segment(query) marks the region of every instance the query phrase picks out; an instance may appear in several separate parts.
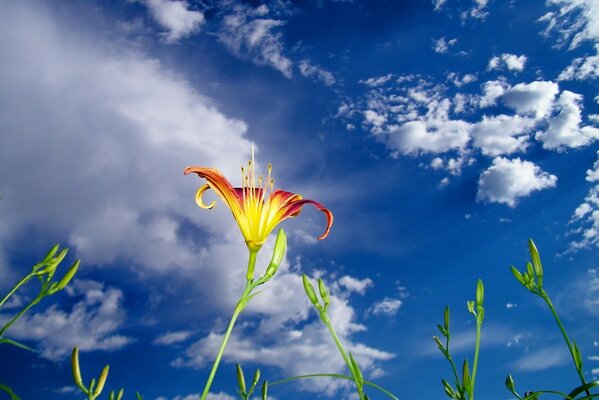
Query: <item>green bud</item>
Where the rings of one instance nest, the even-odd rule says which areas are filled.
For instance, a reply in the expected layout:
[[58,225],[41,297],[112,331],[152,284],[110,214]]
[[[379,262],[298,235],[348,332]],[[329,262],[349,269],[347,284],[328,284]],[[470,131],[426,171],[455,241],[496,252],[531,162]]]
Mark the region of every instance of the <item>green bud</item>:
[[507,389],[511,392],[514,392],[515,390],[515,386],[514,381],[510,373],[508,375],[505,380],[505,385]]
[[462,384],[468,393],[470,393],[470,375],[468,366],[468,362],[466,359],[463,364],[462,375]]
[[48,261],[55,255],[59,248],[59,244],[55,244],[49,251],[46,255],[43,261]]
[[257,369],[255,372],[252,384],[252,389],[255,387],[258,382],[260,378],[260,369]]
[[440,351],[444,354],[445,354],[446,350],[439,338],[437,336],[433,336],[433,339],[437,345]]
[[329,305],[330,301],[330,297],[326,287],[325,286],[323,280],[319,278],[318,281],[318,285],[320,294],[326,308]]
[[514,267],[512,265],[510,268],[512,273],[514,276],[520,283],[524,285],[524,282],[522,274]]
[[137,400],[143,400],[143,396],[138,392],[136,390],[136,396]]
[[315,291],[306,274],[303,274],[302,278],[305,291],[312,304],[316,306],[319,304],[318,301]]
[[285,231],[281,228],[278,232],[276,239],[274,248],[271,260],[266,270],[265,277],[271,278],[276,272],[279,267],[281,262],[284,257],[286,250],[287,241]]
[[477,306],[482,306],[484,297],[484,288],[483,283],[481,279],[480,278],[477,282],[476,297],[476,302]]
[[527,273],[531,280],[534,278],[534,270],[532,264],[529,262],[528,261],[526,266],[527,268]]
[[262,400],[266,400],[267,398],[268,382],[269,381],[265,380],[262,385],[262,389],[261,394]]
[[88,391],[93,394],[95,385],[96,385],[96,380],[97,379],[93,378],[92,379],[89,386]]
[[117,394],[117,396],[116,400],[121,400],[124,393],[124,389],[122,387]]
[[458,399],[458,397],[455,391],[451,385],[444,379],[442,379],[442,384],[444,388],[445,393],[451,398],[454,399]]
[[238,383],[239,388],[241,393],[244,394],[246,393],[246,386],[243,371],[240,364],[236,364],[237,377]]
[[58,283],[57,287],[57,291],[64,289],[66,286],[72,279],[75,275],[78,269],[80,264],[80,260],[77,260],[70,268],[60,281]]
[[440,331],[443,336],[447,337],[447,332],[445,328],[439,324],[437,324],[437,327],[439,331]]
[[98,381],[98,384],[94,392],[94,397],[96,397],[100,395],[105,385],[109,370],[109,365],[106,365],[102,371]]
[[533,263],[535,273],[538,277],[542,277],[543,275],[543,271],[539,253],[532,239],[528,239],[530,240],[528,242],[530,255]]
[[74,346],[72,353],[71,361],[72,367],[72,371],[74,380],[78,387],[79,386],[83,386],[82,378],[80,370],[79,361],[79,355],[78,348]]
[[446,334],[448,337],[450,318],[450,310],[448,306],[446,306],[444,310],[444,326]]

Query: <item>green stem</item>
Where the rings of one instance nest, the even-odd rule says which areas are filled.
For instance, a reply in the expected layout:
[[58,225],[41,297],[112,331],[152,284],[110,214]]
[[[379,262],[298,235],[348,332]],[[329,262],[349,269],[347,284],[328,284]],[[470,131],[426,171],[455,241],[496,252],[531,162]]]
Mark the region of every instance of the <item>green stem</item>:
[[[570,341],[563,325],[555,309],[555,308],[546,292],[541,288],[539,294],[542,297],[550,309],[556,321],[569,349],[570,353],[575,364],[575,369],[576,369],[582,384],[586,386],[586,382],[583,375],[581,370],[579,370],[576,364],[573,347]],[[586,390],[587,395],[590,396],[590,391]]]
[[254,270],[258,251],[254,251],[250,250],[248,265],[246,276],[246,280],[249,282],[253,281],[254,277]]
[[354,382],[355,381],[359,396],[361,400],[364,398],[363,392],[360,387],[357,380],[356,373],[353,368],[351,362],[344,349],[334,329],[328,316],[325,311],[321,311],[320,314],[321,318],[327,327],[333,339],[347,366],[353,377]]
[[471,387],[470,393],[471,391],[471,396],[470,400],[474,400],[474,390],[476,374],[477,370],[480,342],[481,332],[482,320],[477,316],[476,339],[475,345],[475,349],[472,374],[470,385]]
[[214,362],[203,392],[200,400],[205,400],[209,392],[213,380],[219,365],[221,359],[231,334],[232,330],[239,315],[242,312],[250,298],[250,293],[256,286],[253,282],[253,275],[256,259],[257,251],[250,251],[248,265],[246,286],[235,308],[217,355]]
[[0,307],[19,289],[22,285],[26,283],[34,276],[33,274],[29,274],[18,282],[13,288],[0,302]]
[[452,368],[456,385],[459,390],[461,387],[460,381],[458,375],[456,367],[452,357],[451,357],[449,349],[450,338],[449,333],[446,337],[446,347],[445,347],[447,354],[447,358]]
[[1,338],[11,325],[27,311],[41,300],[42,296],[38,296],[29,304],[24,308],[7,323],[0,331],[0,336]]

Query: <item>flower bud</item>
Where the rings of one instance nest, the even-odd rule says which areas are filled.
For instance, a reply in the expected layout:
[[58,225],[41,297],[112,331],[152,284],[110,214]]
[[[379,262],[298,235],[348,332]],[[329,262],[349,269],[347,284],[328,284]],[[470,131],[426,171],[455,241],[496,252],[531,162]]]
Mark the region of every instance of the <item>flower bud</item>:
[[484,288],[483,283],[481,279],[479,279],[477,283],[476,296],[476,302],[477,306],[481,306],[483,304],[484,292]]
[[285,231],[281,228],[278,232],[276,239],[274,248],[271,260],[267,268],[265,273],[265,277],[269,279],[275,274],[280,265],[285,254],[286,250],[287,241]]
[[319,278],[318,281],[318,285],[320,294],[326,308],[329,305],[330,301],[330,296],[324,284],[323,280]]
[[243,371],[240,364],[236,364],[237,377],[238,383],[241,393],[245,394],[246,390],[246,386]]
[[319,304],[318,301],[315,291],[306,274],[303,274],[302,278],[305,291],[312,304],[316,306]]
[[75,383],[79,386],[83,386],[82,378],[80,370],[79,361],[79,355],[78,348],[74,346],[72,353],[72,357],[71,361],[72,365],[72,370],[73,376]]
[[102,371],[98,381],[98,384],[94,392],[94,396],[96,397],[100,395],[105,385],[109,370],[109,365],[106,365]]

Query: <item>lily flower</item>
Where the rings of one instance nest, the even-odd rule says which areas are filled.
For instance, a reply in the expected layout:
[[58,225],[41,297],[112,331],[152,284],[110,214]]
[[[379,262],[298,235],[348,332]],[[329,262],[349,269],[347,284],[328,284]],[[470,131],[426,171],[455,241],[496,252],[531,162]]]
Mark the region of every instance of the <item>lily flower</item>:
[[196,166],[190,166],[184,169],[184,174],[196,173],[200,178],[206,179],[207,183],[200,187],[196,194],[196,202],[202,209],[212,209],[215,205],[215,201],[207,205],[203,202],[202,196],[209,189],[214,190],[228,206],[238,224],[250,252],[257,252],[265,242],[268,236],[279,223],[286,219],[297,216],[305,204],[312,204],[326,215],[327,223],[325,231],[318,239],[322,240],[328,235],[333,221],[333,214],[321,204],[312,200],[304,199],[301,195],[281,190],[274,190],[274,180],[271,176],[272,165],[268,163],[268,175],[266,180],[261,176],[256,180],[252,153],[252,160],[248,161],[247,170],[242,167],[242,188],[234,188],[222,173],[216,169]]

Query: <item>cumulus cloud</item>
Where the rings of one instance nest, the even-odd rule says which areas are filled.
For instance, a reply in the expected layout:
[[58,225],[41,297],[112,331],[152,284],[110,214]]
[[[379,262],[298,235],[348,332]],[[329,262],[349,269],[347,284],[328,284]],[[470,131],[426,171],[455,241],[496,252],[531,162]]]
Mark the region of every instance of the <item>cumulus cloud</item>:
[[396,298],[386,297],[381,300],[373,304],[371,308],[367,311],[375,315],[382,315],[391,316],[396,315],[402,304],[402,300]]
[[586,146],[598,138],[599,138],[599,129],[591,126],[581,126],[582,120],[580,102],[583,100],[581,95],[565,90],[560,95],[555,105],[557,114],[549,120],[549,124],[545,132],[537,132],[536,139],[542,142],[545,149],[551,149],[560,151],[569,148],[574,148]]
[[284,25],[285,21],[268,17],[270,10],[265,4],[256,8],[246,5],[235,5],[230,13],[223,18],[222,28],[218,35],[219,40],[237,57],[248,59],[259,65],[267,65],[279,71],[286,77],[290,78],[292,74],[292,61],[283,53],[284,46],[281,34],[275,30]]
[[559,87],[556,83],[548,81],[536,81],[529,83],[520,83],[506,90],[503,96],[503,101],[507,106],[511,107],[521,114],[525,115],[532,114],[538,119],[545,117],[550,111],[554,100],[559,91]]
[[515,71],[519,72],[523,71],[527,60],[527,58],[524,54],[519,56],[514,54],[505,53],[500,56],[494,56],[490,59],[488,63],[487,70],[493,70],[500,69],[504,67],[511,71]]
[[506,204],[511,207],[515,207],[520,198],[525,197],[536,191],[555,187],[557,183],[557,177],[541,170],[538,166],[531,162],[527,161],[523,161],[519,158],[511,160],[501,157],[496,157],[490,167],[481,174],[478,183],[477,201],[485,201]]
[[[129,343],[134,339],[117,333],[126,320],[126,313],[122,306],[123,300],[123,294],[121,290],[111,287],[105,287],[102,283],[89,280],[76,280],[65,289],[71,298],[78,300],[69,311],[60,309],[56,303],[42,313],[25,314],[11,327],[10,336],[18,340],[28,340],[39,344],[42,356],[52,360],[59,361],[68,356],[74,346],[78,346],[81,351],[104,350],[113,350],[121,348]],[[1,320],[6,320],[7,316],[0,316]]]
[[393,78],[393,74],[388,74],[382,76],[376,77],[372,77],[365,80],[360,80],[359,82],[368,86],[372,87],[376,87],[384,85],[388,82]]
[[204,22],[204,16],[202,12],[189,9],[189,4],[183,0],[143,0],[148,8],[152,17],[164,28],[169,32],[164,33],[164,38],[167,43],[175,42],[181,38],[188,36],[198,31]]
[[470,124],[464,121],[455,120],[440,121],[436,120],[428,121],[411,121],[401,125],[389,127],[389,131],[387,136],[385,142],[395,155],[404,154],[433,153],[443,153],[453,149],[463,149],[470,140]]
[[510,87],[505,81],[502,80],[486,81],[482,86],[483,94],[480,100],[479,104],[481,108],[495,105],[497,101]]
[[481,149],[483,154],[491,156],[496,156],[504,154],[509,154],[519,151],[524,152],[528,146],[529,132],[535,125],[535,120],[531,118],[520,117],[519,115],[512,116],[504,115],[490,117],[484,116],[481,121],[473,125],[472,129],[473,145]]
[[[0,157],[3,161],[0,177],[3,193],[0,234],[3,245],[7,246],[34,225],[42,231],[65,239],[89,265],[102,265],[118,260],[160,272],[173,265],[188,268],[196,266],[205,245],[183,234],[182,223],[203,228],[217,235],[227,235],[234,223],[223,206],[200,218],[193,201],[193,194],[197,184],[181,173],[186,165],[198,163],[217,166],[228,176],[237,176],[239,165],[246,159],[251,143],[244,137],[247,128],[244,122],[226,117],[181,77],[165,68],[156,61],[128,48],[98,42],[102,36],[82,31],[76,35],[64,29],[65,24],[44,7],[34,7],[24,1],[5,7],[0,17],[0,47],[4,55],[0,60],[0,96],[10,96],[11,108],[1,108],[0,116],[5,129],[0,137]],[[215,217],[231,223],[213,224]]]
[[192,331],[179,331],[175,332],[168,332],[156,338],[154,341],[155,344],[169,345],[182,342],[188,339],[192,335]]

